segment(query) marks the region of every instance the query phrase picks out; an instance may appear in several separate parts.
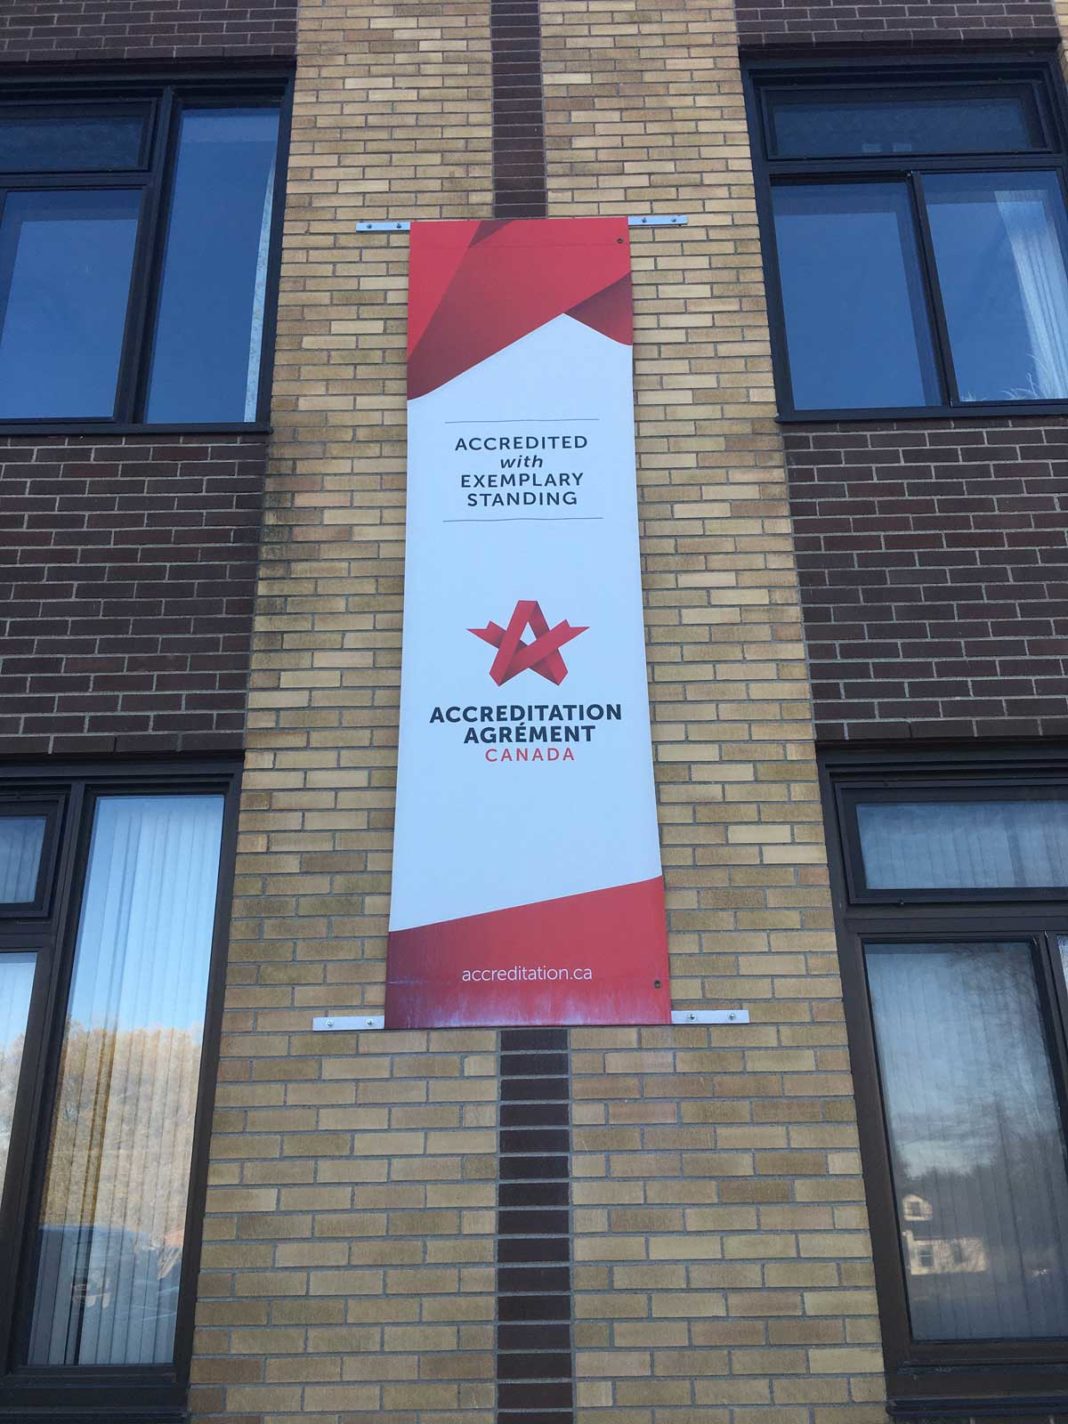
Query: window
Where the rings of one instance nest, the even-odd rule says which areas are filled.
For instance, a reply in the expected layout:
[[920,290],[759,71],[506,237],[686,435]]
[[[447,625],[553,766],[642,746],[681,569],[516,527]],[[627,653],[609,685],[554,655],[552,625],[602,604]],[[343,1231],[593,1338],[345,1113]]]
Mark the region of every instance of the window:
[[1068,1104],[1068,760],[1027,758],[980,768],[941,757],[867,759],[835,753],[824,764],[838,931],[891,1402],[902,1410],[934,1409],[956,1400],[964,1413],[996,1398],[1068,1397],[1068,1169],[1066,1119]]
[[0,425],[18,427],[30,421],[63,429],[140,426],[239,426],[266,420],[275,258],[282,186],[280,139],[285,85],[280,79],[240,79],[160,85],[127,83],[106,96],[79,85],[43,96],[22,88],[0,96]]
[[145,769],[62,778],[11,772],[0,776],[0,1279],[19,1285],[0,1294],[0,1413],[101,1409],[148,1419],[179,1419],[187,1385],[215,1027],[212,1003],[228,889],[222,871],[234,813],[234,775],[212,766],[172,776]]
[[751,72],[752,126],[781,413],[784,418],[830,418],[862,413],[987,412],[1068,401],[1068,225],[1065,196],[1065,130],[1061,118],[1060,80],[1052,66],[1006,63],[993,68],[966,64],[951,71],[842,69],[755,67]]

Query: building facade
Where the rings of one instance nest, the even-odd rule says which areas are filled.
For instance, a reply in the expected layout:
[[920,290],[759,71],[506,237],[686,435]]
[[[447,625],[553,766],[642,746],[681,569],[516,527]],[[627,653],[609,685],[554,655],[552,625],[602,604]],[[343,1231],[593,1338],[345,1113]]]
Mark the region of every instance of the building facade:
[[[1068,957],[1068,225],[1064,181],[1068,136],[1058,17],[1044,0],[734,0],[7,0],[0,10],[0,511],[5,536],[0,691],[0,1280],[0,1420],[364,1424],[877,1424],[880,1420],[1068,1419],[1068,1000],[1061,957]],[[404,573],[407,233],[355,230],[365,220],[550,218],[685,215],[687,225],[632,228],[638,494],[655,769],[675,1009],[746,1008],[748,1022],[640,1027],[315,1031],[317,1016],[380,1014],[385,986]]]

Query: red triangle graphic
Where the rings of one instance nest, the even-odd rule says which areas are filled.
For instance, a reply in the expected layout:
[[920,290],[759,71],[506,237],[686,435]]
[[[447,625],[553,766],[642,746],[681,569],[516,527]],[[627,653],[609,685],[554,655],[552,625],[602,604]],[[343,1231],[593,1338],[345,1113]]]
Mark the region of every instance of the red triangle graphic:
[[476,241],[481,224],[474,222],[443,222],[421,225],[434,229],[431,243],[424,243],[425,255],[420,267],[419,281],[410,284],[408,310],[408,353],[415,349],[453,280],[470,244]]
[[[481,232],[476,224],[414,224],[412,230],[412,290],[420,313],[429,305],[421,290],[425,280],[441,293],[443,266],[441,227],[465,228],[463,251],[445,290],[409,353],[408,392],[410,399],[428,393],[560,315],[571,312],[630,275],[628,232],[625,217],[557,220],[520,220],[483,225],[492,231]],[[605,303],[603,318],[611,333],[622,330],[623,289]],[[459,246],[454,238],[444,241],[450,265]]]
[[621,344],[629,345],[633,344],[632,282],[629,274],[570,309],[568,315]]

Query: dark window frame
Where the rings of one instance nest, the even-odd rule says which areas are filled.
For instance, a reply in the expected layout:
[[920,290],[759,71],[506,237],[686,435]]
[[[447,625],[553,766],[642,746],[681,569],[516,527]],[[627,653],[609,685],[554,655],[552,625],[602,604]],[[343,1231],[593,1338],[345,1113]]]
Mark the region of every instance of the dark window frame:
[[[132,263],[131,282],[113,412],[110,417],[0,419],[0,436],[17,434],[246,433],[268,433],[281,259],[281,246],[293,98],[292,65],[230,68],[134,74],[103,73],[92,77],[27,79],[0,84],[0,110],[25,105],[75,115],[142,104],[149,108],[140,169],[97,169],[25,171],[0,170],[0,214],[8,190],[132,188],[144,193]],[[147,421],[143,416],[148,393],[155,317],[158,305],[169,218],[169,196],[177,155],[178,127],[183,109],[213,106],[254,107],[258,104],[278,106],[279,123],[256,412],[254,421]]]
[[[1036,170],[1056,172],[1068,214],[1068,99],[1055,48],[1045,56],[1022,58],[1007,51],[989,60],[903,57],[897,61],[873,63],[857,59],[752,60],[743,64],[743,81],[753,163],[760,242],[779,422],[793,424],[861,421],[1056,415],[1068,413],[1068,399],[1000,402],[958,402],[953,400],[952,351],[934,264],[933,245],[921,186],[924,174]],[[772,206],[772,186],[878,181],[905,183],[915,220],[924,302],[929,321],[935,370],[944,399],[941,404],[807,409],[794,405]],[[962,95],[979,84],[1007,89],[1029,86],[1050,147],[1018,153],[1007,152],[936,155],[876,155],[850,158],[780,159],[770,157],[766,95],[773,91],[821,94],[882,88],[896,93],[911,86],[926,89],[942,87]]]
[[889,940],[896,943],[1010,940],[1030,942],[1065,1142],[1068,1138],[1068,989],[1057,946],[1058,935],[1068,936],[1068,889],[1000,892],[957,890],[930,892],[864,892],[852,895],[858,851],[850,808],[857,798],[909,801],[928,793],[931,799],[990,799],[998,793],[1028,800],[1042,788],[1068,795],[1068,747],[1053,746],[1032,750],[993,747],[986,755],[956,750],[820,751],[820,770],[835,921],[875,1271],[890,1413],[897,1418],[917,1417],[932,1411],[1026,1416],[1068,1411],[1068,1340],[933,1341],[912,1339],[889,1142],[865,963],[865,944]]
[[[49,796],[65,799],[65,816],[55,859],[51,916],[46,920],[0,923],[0,952],[24,950],[38,954],[14,1114],[6,1180],[0,1200],[0,1280],[10,1283],[0,1294],[0,1421],[50,1416],[69,1424],[130,1416],[155,1424],[180,1424],[185,1421],[192,1352],[196,1278],[199,1268],[210,1134],[221,1028],[226,952],[233,884],[241,765],[229,759],[177,760],[112,766],[80,763],[57,768],[0,766],[0,797],[39,802]],[[36,1281],[35,1229],[44,1185],[66,1010],[70,987],[95,800],[105,794],[219,794],[224,797],[221,849],[177,1315],[173,1366],[34,1366],[23,1363]]]

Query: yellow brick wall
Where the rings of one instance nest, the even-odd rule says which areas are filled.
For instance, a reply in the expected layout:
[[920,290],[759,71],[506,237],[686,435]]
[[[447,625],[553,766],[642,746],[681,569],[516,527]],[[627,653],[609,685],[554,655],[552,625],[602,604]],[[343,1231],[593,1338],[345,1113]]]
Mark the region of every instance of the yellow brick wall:
[[750,1027],[574,1031],[577,1418],[584,1424],[871,1424],[884,1419],[882,1365],[826,866],[782,449],[776,426],[749,147],[731,4],[690,0],[542,0],[550,213],[686,213],[689,227],[634,233],[638,461],[653,720],[675,1005],[748,1006]]
[[399,670],[404,484],[404,356],[407,238],[356,236],[357,220],[392,215],[427,218],[486,217],[491,213],[489,13],[483,0],[350,0],[343,4],[303,0],[283,256],[272,438],[223,1045],[197,1317],[192,1403],[195,1420],[401,1424],[455,1424],[492,1418],[497,1040],[494,1032],[322,1035],[309,1031],[315,1013],[382,1005]]
[[[690,0],[543,0],[550,213],[686,212],[688,229],[635,234],[637,404],[643,550],[657,774],[676,1004],[748,1005],[750,1027],[574,1031],[577,1402],[582,1424],[864,1424],[881,1419],[881,1365],[829,902],[782,452],[776,431],[747,138],[730,8]],[[312,1014],[382,1005],[398,694],[404,491],[404,347],[407,238],[354,235],[359,217],[488,217],[492,211],[489,0],[301,0],[299,67],[284,250],[272,446],[227,1005],[194,1365],[194,1418],[277,1424],[313,1416],[324,1424],[454,1424],[493,1417],[493,1261],[497,1034],[312,1035]]]

